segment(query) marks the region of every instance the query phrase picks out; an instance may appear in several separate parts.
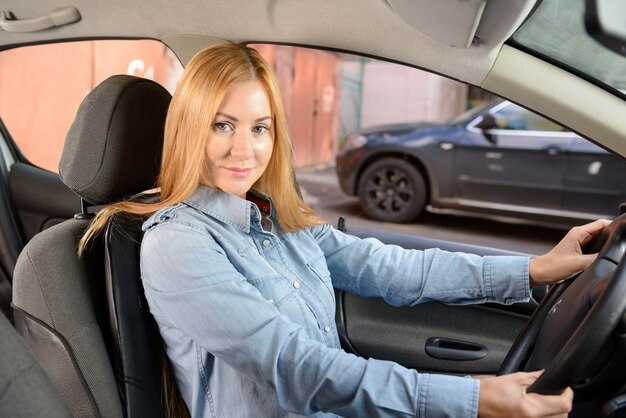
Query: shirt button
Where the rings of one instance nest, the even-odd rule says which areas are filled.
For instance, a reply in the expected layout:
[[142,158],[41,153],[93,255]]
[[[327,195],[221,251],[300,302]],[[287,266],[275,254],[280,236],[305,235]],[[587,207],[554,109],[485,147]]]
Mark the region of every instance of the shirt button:
[[329,325],[325,325],[324,328],[324,332],[328,333],[329,331],[330,333],[331,327],[330,325]]
[[295,281],[293,284],[293,287],[297,289],[299,289],[301,285],[299,281]]
[[268,298],[268,302],[273,305],[274,304],[274,300],[270,298],[269,300]]
[[269,247],[271,243],[269,239],[265,239],[262,241],[262,245],[265,247]]

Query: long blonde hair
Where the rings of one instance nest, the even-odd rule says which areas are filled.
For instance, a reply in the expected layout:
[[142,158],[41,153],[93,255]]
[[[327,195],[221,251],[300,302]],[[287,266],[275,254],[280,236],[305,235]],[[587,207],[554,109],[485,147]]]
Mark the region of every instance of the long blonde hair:
[[116,213],[125,212],[137,215],[148,215],[168,206],[177,204],[189,197],[198,187],[201,173],[205,166],[208,135],[219,107],[231,83],[255,80],[262,83],[269,97],[273,114],[274,147],[266,170],[253,187],[270,195],[278,213],[278,220],[282,229],[289,232],[325,223],[303,201],[298,195],[293,176],[291,143],[288,136],[285,113],[277,81],[269,65],[256,50],[240,44],[220,44],[210,46],[199,52],[189,61],[170,104],[166,118],[161,168],[156,187],[160,188],[160,200],[154,203],[120,202],[111,204],[101,210],[94,219],[79,243],[79,254],[83,252],[88,244]]

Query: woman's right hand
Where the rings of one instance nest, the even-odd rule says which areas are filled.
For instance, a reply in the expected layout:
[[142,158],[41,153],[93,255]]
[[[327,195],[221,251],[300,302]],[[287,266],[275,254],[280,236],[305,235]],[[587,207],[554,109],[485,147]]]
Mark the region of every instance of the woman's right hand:
[[573,392],[570,388],[565,389],[560,395],[542,395],[534,393],[527,393],[526,388],[532,384],[540,375],[542,371],[535,372],[521,372],[495,377],[480,377],[480,388],[478,412],[479,418],[514,417],[528,418],[543,417],[566,417],[572,408]]

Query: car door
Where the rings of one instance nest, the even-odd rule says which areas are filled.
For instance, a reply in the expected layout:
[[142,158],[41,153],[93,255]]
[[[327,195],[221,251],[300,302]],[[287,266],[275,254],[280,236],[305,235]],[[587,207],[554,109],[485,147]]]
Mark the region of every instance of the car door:
[[602,148],[583,138],[577,137],[572,145],[571,150],[568,154],[566,174],[564,180],[564,188],[563,209],[566,210],[586,213],[589,219],[595,219],[599,217],[610,218],[618,214],[619,205],[626,202],[626,184],[619,173],[626,173],[626,164],[625,160],[607,152]]
[[[538,287],[533,290],[533,297],[528,303],[509,305],[490,304],[467,306],[450,306],[435,302],[424,303],[413,307],[392,307],[379,298],[367,298],[341,291],[336,291],[337,301],[336,319],[342,344],[345,349],[361,356],[392,360],[409,367],[424,371],[459,374],[493,374],[497,372],[514,340],[537,306],[537,302],[545,295],[546,287]],[[422,249],[437,247],[449,251],[459,251],[485,255],[516,255],[512,252],[464,244],[424,238],[362,228],[351,228],[349,224],[347,232],[362,237],[374,237],[386,243],[399,245],[405,248]]]
[[30,164],[18,149],[3,121],[0,116],[0,283],[0,309],[8,318],[12,318],[11,300],[12,296],[12,276],[18,256],[26,242],[38,232],[71,217],[79,206],[79,199],[61,181],[58,175]]
[[456,197],[464,200],[464,205],[477,205],[504,209],[509,208],[519,211],[535,211],[539,209],[560,210],[563,196],[563,173],[567,165],[567,151],[574,139],[574,135],[564,131],[557,125],[510,102],[503,102],[491,108],[488,112],[495,120],[495,125],[491,129],[481,130],[477,126],[482,116],[477,118],[468,125],[466,139],[456,148],[456,159],[454,176]]

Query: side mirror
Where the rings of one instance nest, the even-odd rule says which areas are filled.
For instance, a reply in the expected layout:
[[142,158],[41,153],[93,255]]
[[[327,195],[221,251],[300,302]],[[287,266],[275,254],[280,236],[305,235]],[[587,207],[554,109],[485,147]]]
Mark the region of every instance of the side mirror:
[[496,122],[495,118],[492,114],[488,113],[487,113],[483,115],[482,116],[476,127],[483,131],[490,130],[496,127]]
[[594,39],[605,47],[622,56],[626,56],[626,26],[624,23],[624,17],[626,14],[626,3],[622,0],[585,0],[585,14],[584,19],[586,32]]
[[489,113],[483,114],[480,120],[475,126],[482,131],[483,134],[488,141],[496,145],[496,140],[493,134],[487,132],[496,127],[496,121],[494,116]]

